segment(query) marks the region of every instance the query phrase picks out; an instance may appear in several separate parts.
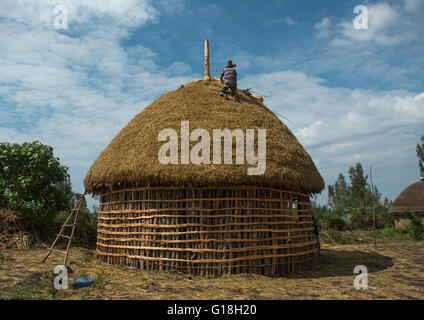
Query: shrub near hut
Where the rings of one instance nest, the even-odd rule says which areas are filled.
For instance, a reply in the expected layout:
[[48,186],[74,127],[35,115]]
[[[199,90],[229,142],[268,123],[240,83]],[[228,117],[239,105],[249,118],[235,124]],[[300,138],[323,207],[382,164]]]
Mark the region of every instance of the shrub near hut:
[[[21,249],[28,249],[32,246],[48,240],[56,234],[79,195],[73,192],[66,167],[60,164],[60,160],[54,156],[52,147],[33,141],[35,142],[19,144],[0,143],[0,247],[13,247]],[[80,210],[79,220],[75,232],[75,239],[78,244],[93,245],[96,241],[96,231],[97,225],[96,214],[91,213],[85,205]]]
[[61,210],[68,209],[68,200],[65,193],[61,189],[61,184],[69,182],[69,176],[67,172],[67,167],[61,165],[58,158],[54,156],[52,147],[44,145],[37,141],[30,143],[17,144],[5,143],[0,143],[0,206],[7,209],[23,212],[29,227],[36,235],[41,236],[46,228],[51,225],[52,219],[57,212]]

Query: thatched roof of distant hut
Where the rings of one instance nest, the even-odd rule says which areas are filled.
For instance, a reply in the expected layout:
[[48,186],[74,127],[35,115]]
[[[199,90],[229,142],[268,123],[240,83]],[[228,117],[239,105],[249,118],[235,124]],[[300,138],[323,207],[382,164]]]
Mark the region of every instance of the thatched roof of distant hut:
[[[87,192],[97,193],[125,185],[140,186],[144,185],[203,186],[249,185],[277,187],[299,192],[318,193],[324,189],[324,182],[311,158],[289,129],[259,99],[245,94],[239,89],[240,104],[219,96],[220,82],[215,79],[209,81],[197,80],[189,83],[176,90],[163,95],[144,109],[124,127],[103,151],[88,171],[84,181]],[[158,162],[158,151],[164,142],[158,141],[158,133],[164,128],[173,128],[180,135],[181,121],[190,121],[190,132],[197,128],[207,129],[212,138],[212,129],[249,129],[255,129],[255,141],[257,137],[256,129],[263,128],[267,129],[266,170],[263,175],[249,176],[246,172],[251,165],[229,164],[223,165],[205,164],[197,165],[193,164],[163,165]]]
[[389,212],[393,214],[400,214],[407,211],[413,213],[420,213],[424,214],[424,180],[420,181],[412,184],[402,191],[392,204]]

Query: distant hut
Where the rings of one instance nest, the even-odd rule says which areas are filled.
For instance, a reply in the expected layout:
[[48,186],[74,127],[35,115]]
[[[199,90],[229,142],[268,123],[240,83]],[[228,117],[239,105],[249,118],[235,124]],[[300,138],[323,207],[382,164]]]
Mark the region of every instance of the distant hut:
[[[290,131],[271,110],[262,104],[261,100],[239,89],[240,103],[219,96],[220,82],[209,77],[209,44],[205,43],[205,80],[195,80],[174,91],[165,94],[140,112],[106,147],[88,171],[84,183],[87,192],[100,196],[97,249],[98,258],[108,263],[126,265],[147,270],[175,270],[203,275],[214,275],[226,273],[246,273],[277,274],[290,272],[297,268],[317,261],[317,240],[310,199],[310,194],[322,192],[325,184],[311,158]],[[157,139],[160,131],[168,128],[176,131],[181,141],[181,121],[188,121],[191,132],[196,129],[205,129],[212,139],[214,129],[243,130],[254,129],[255,136],[258,129],[266,129],[266,169],[263,175],[248,175],[247,170],[251,164],[192,164],[161,164],[158,159],[158,153],[164,142]],[[236,152],[236,143],[230,142],[234,159]],[[191,140],[190,148],[197,143]]]
[[407,215],[407,213],[412,213],[422,218],[424,224],[424,180],[422,176],[420,181],[412,184],[402,191],[392,204],[389,213],[394,214],[395,227],[399,227],[410,224],[410,219]]

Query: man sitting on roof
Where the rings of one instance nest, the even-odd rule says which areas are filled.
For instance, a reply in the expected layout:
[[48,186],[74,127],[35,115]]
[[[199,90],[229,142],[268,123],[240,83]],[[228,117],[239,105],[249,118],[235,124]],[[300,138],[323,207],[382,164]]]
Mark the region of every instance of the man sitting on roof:
[[228,60],[226,68],[223,69],[220,79],[222,84],[223,84],[220,93],[221,96],[225,96],[224,95],[228,89],[231,89],[231,93],[235,98],[238,102],[237,87],[237,73],[235,69],[233,69],[237,66],[231,62],[233,61],[229,60]]

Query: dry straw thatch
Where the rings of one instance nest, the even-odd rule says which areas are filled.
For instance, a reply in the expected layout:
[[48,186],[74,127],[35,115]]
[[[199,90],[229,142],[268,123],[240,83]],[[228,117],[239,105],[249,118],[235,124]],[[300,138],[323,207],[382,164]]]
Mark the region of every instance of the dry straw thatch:
[[[108,145],[91,167],[84,181],[86,190],[93,193],[100,193],[126,186],[136,187],[146,185],[155,186],[220,186],[249,185],[275,187],[298,192],[319,193],[325,188],[323,180],[309,155],[288,128],[267,107],[254,97],[245,94],[239,89],[240,103],[219,97],[220,82],[214,79],[209,81],[197,80],[187,84],[174,91],[165,94],[140,112]],[[173,128],[180,135],[181,121],[190,121],[190,131],[199,128],[207,129],[212,138],[212,129],[221,129],[255,129],[255,140],[257,129],[267,129],[266,170],[263,175],[251,176],[247,175],[247,169],[252,165],[228,164],[217,165],[211,164],[175,164],[163,165],[158,162],[158,151],[164,142],[158,141],[158,134],[162,129]],[[232,149],[235,155],[235,142]]]
[[405,212],[409,212],[419,214],[424,214],[424,180],[417,182],[412,184],[402,191],[399,195],[394,201],[391,207],[389,212],[393,214],[401,214]]
[[26,230],[23,219],[22,213],[14,211],[8,209],[0,208],[0,249],[7,248],[29,249],[31,245],[35,240],[33,236]]

